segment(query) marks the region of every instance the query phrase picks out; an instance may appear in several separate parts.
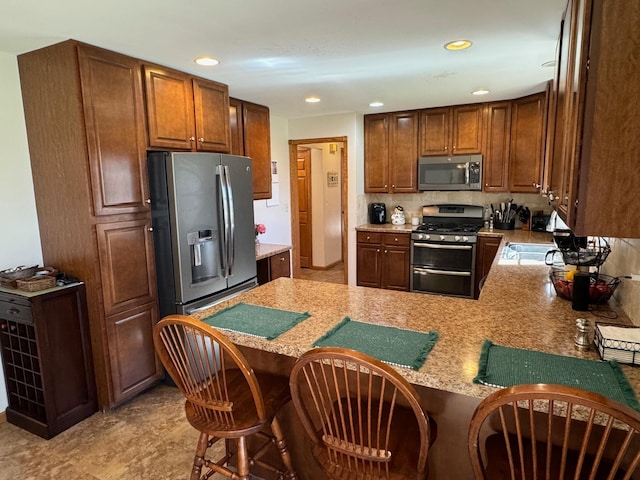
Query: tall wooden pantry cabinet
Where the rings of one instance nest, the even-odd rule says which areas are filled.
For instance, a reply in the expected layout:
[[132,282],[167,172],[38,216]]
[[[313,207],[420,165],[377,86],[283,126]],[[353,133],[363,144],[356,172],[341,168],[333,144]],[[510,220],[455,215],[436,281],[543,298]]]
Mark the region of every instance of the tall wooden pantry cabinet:
[[146,142],[141,61],[125,56],[70,40],[19,56],[18,60],[43,256],[44,262],[81,279],[85,283],[99,406],[109,408],[119,404],[147,388],[162,377],[163,371],[153,349],[152,330],[158,319],[156,285],[146,167]]

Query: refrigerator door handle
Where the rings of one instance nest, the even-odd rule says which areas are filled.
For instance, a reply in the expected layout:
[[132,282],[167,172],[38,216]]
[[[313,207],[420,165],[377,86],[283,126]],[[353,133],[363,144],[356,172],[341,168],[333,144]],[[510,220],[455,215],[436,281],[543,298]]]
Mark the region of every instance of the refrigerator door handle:
[[228,271],[229,275],[233,275],[235,260],[235,225],[234,204],[229,167],[225,164],[224,169],[228,200],[228,211],[230,227],[229,236],[229,242],[227,246],[228,258]]
[[229,276],[229,235],[230,229],[228,209],[229,210],[228,201],[229,203],[228,196],[227,183],[225,179],[225,168],[221,165],[217,165],[217,171],[222,201],[223,232],[222,239],[223,243],[222,248],[223,254],[222,259],[224,274],[225,278]]

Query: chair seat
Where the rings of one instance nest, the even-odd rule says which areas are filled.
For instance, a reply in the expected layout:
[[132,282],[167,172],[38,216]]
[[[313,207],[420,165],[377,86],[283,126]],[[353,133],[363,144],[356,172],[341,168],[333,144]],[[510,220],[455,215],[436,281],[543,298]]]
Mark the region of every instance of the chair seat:
[[[396,407],[391,428],[388,450],[391,454],[389,465],[390,474],[388,478],[392,480],[409,480],[425,478],[418,475],[415,468],[418,462],[420,439],[419,429],[416,421],[414,412],[408,408]],[[334,480],[365,480],[386,479],[386,472],[382,469],[378,475],[377,465],[373,468],[376,469],[368,475],[360,475],[356,477],[353,473],[343,471],[331,461],[327,448],[322,445],[317,445],[312,448],[313,455],[326,473]],[[429,421],[431,442],[435,441],[436,431],[435,422],[430,417]],[[365,439],[361,445],[369,446],[369,442]],[[319,437],[323,436],[322,428],[318,432]],[[380,432],[382,436],[386,435],[386,429]],[[346,408],[346,398],[343,402],[343,408]],[[347,437],[351,437],[352,433],[349,429]],[[361,408],[366,409],[366,405],[362,404]],[[386,418],[381,422],[386,425]],[[351,402],[357,403],[356,399]]]
[[[487,455],[487,463],[486,472],[487,478],[496,479],[507,479],[511,477],[505,441],[502,432],[488,436],[485,443]],[[553,446],[551,450],[551,458],[555,459],[551,464],[550,479],[573,478],[577,468],[579,456],[579,452],[572,450],[567,450],[566,465],[564,475],[560,476],[560,460],[563,450],[558,446]],[[532,460],[533,456],[530,447],[525,439],[524,445],[525,451],[525,472],[529,475],[523,475],[519,465],[516,465],[516,478],[532,478]],[[537,468],[539,478],[545,478],[544,474],[546,458],[545,448],[539,448],[536,457]],[[594,455],[585,455],[579,480],[587,480],[594,461]],[[607,478],[613,464],[602,459],[595,477],[596,479]],[[511,452],[518,452],[517,439],[514,435],[510,435]],[[624,471],[618,471],[612,479],[616,480],[624,478]]]
[[201,431],[220,438],[235,438],[252,434],[262,429],[274,417],[276,412],[291,399],[289,385],[287,377],[260,372],[256,372],[256,378],[262,392],[265,410],[265,420],[260,421],[257,415],[252,394],[241,371],[235,369],[226,371],[227,386],[229,397],[233,398],[234,422],[233,426],[225,425],[211,415],[203,415],[188,399],[185,404],[186,417],[192,426]]

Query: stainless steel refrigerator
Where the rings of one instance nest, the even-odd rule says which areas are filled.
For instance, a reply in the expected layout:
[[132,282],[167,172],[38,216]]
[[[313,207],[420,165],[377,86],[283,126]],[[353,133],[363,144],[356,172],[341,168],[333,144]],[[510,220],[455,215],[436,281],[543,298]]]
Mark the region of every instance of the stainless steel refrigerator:
[[257,286],[253,208],[252,166],[250,158],[212,153],[148,152],[147,163],[149,177],[154,244],[160,313],[161,317],[175,313],[186,314]]

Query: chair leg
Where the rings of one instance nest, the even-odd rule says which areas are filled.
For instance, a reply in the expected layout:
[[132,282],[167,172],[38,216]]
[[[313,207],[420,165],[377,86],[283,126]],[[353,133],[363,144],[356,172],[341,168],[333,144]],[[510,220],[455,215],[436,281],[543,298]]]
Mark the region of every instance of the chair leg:
[[200,478],[202,467],[205,463],[205,453],[208,447],[208,434],[201,432],[198,440],[192,470],[190,477],[190,480],[200,480]]
[[280,424],[275,415],[271,424],[271,429],[273,434],[275,438],[275,444],[279,452],[286,469],[286,477],[290,480],[295,480],[297,479],[292,463],[291,457],[286,444],[282,431]]
[[242,436],[237,439],[238,452],[237,453],[237,462],[238,478],[241,480],[249,480],[250,476],[249,475],[249,457],[247,448],[246,437]]

